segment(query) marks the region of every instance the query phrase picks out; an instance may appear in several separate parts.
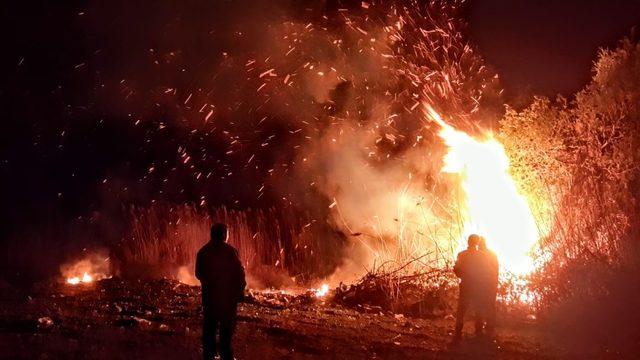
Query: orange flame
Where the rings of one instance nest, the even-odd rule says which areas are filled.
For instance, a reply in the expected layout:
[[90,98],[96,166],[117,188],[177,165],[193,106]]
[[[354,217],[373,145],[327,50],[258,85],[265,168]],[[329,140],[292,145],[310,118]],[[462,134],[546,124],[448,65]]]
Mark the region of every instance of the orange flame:
[[[509,172],[509,160],[502,145],[488,133],[486,139],[478,140],[446,123],[434,109],[426,104],[426,110],[429,117],[441,126],[439,135],[444,141],[448,148],[442,172],[460,175],[461,187],[465,195],[465,202],[462,206],[464,219],[463,234],[477,233],[486,237],[488,246],[497,254],[503,269],[518,275],[524,275],[533,271],[535,267],[530,252],[540,237],[533,214],[525,197],[517,191],[516,185]],[[464,236],[459,242],[459,248],[465,247]]]
[[61,267],[61,272],[67,284],[72,285],[87,284],[110,277],[109,272],[109,258],[102,252],[97,252],[88,255],[85,258],[75,262],[66,264]]
[[322,284],[320,288],[318,288],[315,292],[315,296],[321,298],[327,295],[329,291],[329,285],[325,283],[326,284]]
[[76,285],[80,283],[89,283],[93,281],[93,277],[86,272],[81,276],[83,277],[76,276],[72,276],[74,277],[67,278],[67,283],[72,285]]

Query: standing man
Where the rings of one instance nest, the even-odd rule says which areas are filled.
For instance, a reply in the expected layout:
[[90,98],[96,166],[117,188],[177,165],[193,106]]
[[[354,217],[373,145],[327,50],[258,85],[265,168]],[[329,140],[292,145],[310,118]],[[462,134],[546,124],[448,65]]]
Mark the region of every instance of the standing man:
[[237,304],[244,299],[244,289],[246,285],[243,267],[239,259],[237,250],[226,242],[228,238],[228,230],[225,224],[217,223],[211,226],[210,235],[210,241],[199,250],[196,260],[196,277],[200,280],[202,287],[202,303],[204,316],[202,333],[203,353],[203,358],[209,360],[217,355],[216,340],[216,334],[219,328],[220,346],[220,357],[224,360],[233,360],[232,338],[236,323],[237,311]]
[[470,307],[474,309],[476,313],[476,335],[482,331],[482,323],[478,313],[480,302],[481,270],[483,261],[483,256],[478,249],[478,244],[480,240],[480,235],[473,234],[468,237],[468,248],[458,254],[454,269],[456,276],[460,278],[458,304],[454,337],[454,341],[459,341],[462,336],[462,332],[464,324],[464,317],[467,311]]
[[482,298],[481,302],[482,316],[486,322],[485,332],[492,337],[495,329],[496,313],[496,300],[499,281],[499,263],[496,254],[489,249],[486,244],[486,240],[484,237],[480,237],[478,248],[483,257],[482,277],[481,294]]

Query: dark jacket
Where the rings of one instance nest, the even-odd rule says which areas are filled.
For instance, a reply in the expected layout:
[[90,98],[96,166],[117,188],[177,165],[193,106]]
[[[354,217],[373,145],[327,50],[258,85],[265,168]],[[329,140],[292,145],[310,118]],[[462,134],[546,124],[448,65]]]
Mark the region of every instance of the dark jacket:
[[491,292],[496,293],[499,281],[499,264],[497,256],[495,253],[487,249],[484,249],[479,251],[482,255],[483,253],[484,261],[483,278],[486,284],[487,288]]
[[200,281],[202,285],[202,303],[205,310],[221,311],[225,312],[230,311],[236,307],[237,303],[243,300],[244,296],[244,290],[246,285],[244,271],[243,267],[239,259],[237,250],[226,243],[218,243],[210,242],[201,248],[197,255],[196,262],[196,276]]
[[461,280],[460,287],[463,292],[476,293],[480,288],[483,276],[482,270],[485,266],[484,254],[475,249],[468,249],[459,253],[454,268],[454,272]]

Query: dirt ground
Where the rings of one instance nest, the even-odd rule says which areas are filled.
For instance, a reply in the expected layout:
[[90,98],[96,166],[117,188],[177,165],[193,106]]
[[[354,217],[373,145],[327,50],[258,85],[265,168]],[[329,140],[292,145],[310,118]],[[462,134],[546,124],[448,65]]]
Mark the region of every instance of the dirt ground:
[[[127,282],[110,278],[94,284],[75,286],[60,284],[44,285],[28,292],[9,289],[2,290],[0,313],[0,358],[17,359],[200,359],[200,289],[167,280],[144,282]],[[548,345],[549,341],[536,323],[511,320],[502,322],[494,340],[472,337],[470,321],[466,327],[467,335],[460,344],[452,345],[450,334],[454,320],[449,316],[437,319],[414,319],[377,310],[357,311],[317,300],[312,296],[290,296],[256,293],[240,306],[238,327],[234,343],[237,359],[480,359],[509,359],[585,358]]]

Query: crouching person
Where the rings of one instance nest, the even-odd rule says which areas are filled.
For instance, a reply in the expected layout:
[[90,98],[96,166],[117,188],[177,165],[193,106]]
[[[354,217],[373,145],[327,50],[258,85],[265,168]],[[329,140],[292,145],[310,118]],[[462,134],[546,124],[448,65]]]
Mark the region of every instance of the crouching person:
[[[226,225],[218,223],[211,226],[210,241],[199,250],[196,260],[196,277],[200,280],[202,287],[202,303],[204,315],[202,333],[203,359],[213,359],[218,353],[223,360],[233,360],[232,339],[236,324],[237,312],[237,304],[244,299],[244,289],[246,285],[243,267],[239,259],[237,250],[226,242],[228,238],[228,230]],[[216,336],[219,331],[219,350],[216,344]]]

